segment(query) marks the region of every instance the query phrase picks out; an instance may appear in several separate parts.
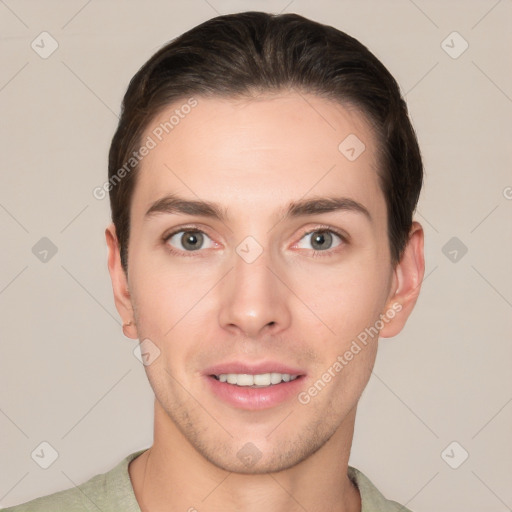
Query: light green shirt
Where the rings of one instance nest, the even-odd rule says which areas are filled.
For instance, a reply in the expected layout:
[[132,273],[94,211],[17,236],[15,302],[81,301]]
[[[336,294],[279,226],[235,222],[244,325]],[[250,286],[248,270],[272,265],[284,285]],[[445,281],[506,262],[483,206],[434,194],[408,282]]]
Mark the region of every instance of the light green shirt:
[[[128,470],[129,463],[147,449],[143,449],[129,455],[110,471],[95,476],[79,486],[38,498],[20,505],[4,509],[0,512],[135,512],[141,512],[133,490]],[[348,475],[358,488],[361,496],[362,506],[361,512],[412,512],[397,503],[386,499],[377,489],[366,476],[354,467],[348,466]]]

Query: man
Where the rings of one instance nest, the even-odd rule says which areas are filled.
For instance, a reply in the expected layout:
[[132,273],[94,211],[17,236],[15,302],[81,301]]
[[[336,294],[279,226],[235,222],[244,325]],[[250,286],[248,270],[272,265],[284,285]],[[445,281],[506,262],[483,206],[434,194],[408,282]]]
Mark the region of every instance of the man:
[[116,304],[126,336],[139,340],[144,366],[155,395],[154,444],[148,449],[129,455],[112,470],[79,486],[7,510],[18,511],[261,511],[297,511],[382,512],[408,509],[386,499],[360,471],[348,465],[358,401],[371,375],[379,340],[399,333],[416,303],[424,271],[423,230],[412,218],[422,184],[422,163],[417,141],[396,82],[382,64],[358,41],[335,29],[292,14],[275,16],[255,11],[217,17],[197,26],[158,51],[135,75],[124,98],[121,118],[110,149],[108,186],[113,221],[106,230],[108,262]]

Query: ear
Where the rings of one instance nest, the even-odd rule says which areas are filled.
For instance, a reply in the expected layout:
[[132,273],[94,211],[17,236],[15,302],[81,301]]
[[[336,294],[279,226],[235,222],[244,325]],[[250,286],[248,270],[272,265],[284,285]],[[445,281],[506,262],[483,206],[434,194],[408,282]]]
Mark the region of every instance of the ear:
[[106,228],[105,233],[108,250],[108,267],[112,283],[116,308],[124,324],[132,322],[129,326],[123,326],[123,331],[126,336],[133,339],[138,339],[135,323],[134,325],[134,316],[128,284],[128,280],[121,263],[120,254],[120,250],[116,232],[115,225],[112,223]]
[[409,235],[408,242],[404,250],[401,260],[395,267],[390,290],[390,294],[387,301],[386,310],[382,312],[381,319],[384,315],[384,325],[380,332],[380,337],[388,338],[397,335],[403,328],[416,303],[421,287],[424,275],[425,266],[424,257],[424,234],[422,226],[416,220],[412,225]]

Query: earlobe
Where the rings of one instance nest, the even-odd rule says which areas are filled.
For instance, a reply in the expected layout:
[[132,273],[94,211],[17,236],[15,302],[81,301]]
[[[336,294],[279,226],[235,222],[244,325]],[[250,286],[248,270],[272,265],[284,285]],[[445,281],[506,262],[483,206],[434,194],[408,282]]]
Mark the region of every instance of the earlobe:
[[133,310],[127,277],[121,264],[120,255],[120,250],[116,232],[115,226],[112,222],[105,230],[106,241],[108,248],[108,268],[112,283],[115,304],[117,310],[123,321],[123,331],[126,336],[133,339],[137,339],[137,332],[133,320]]
[[422,226],[417,222],[413,222],[409,235],[408,242],[404,250],[401,260],[395,267],[391,290],[396,290],[391,295],[386,304],[386,309],[382,314],[389,319],[380,332],[380,337],[392,337],[398,334],[403,328],[416,303],[421,287],[422,282],[424,275],[424,234]]

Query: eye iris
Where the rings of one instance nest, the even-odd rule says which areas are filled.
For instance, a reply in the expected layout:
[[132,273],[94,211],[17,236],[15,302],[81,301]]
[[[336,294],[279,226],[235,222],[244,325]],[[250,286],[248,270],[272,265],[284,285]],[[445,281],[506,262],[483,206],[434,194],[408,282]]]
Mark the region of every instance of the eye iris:
[[186,232],[181,236],[181,241],[184,247],[191,250],[197,250],[201,245],[202,239],[203,237],[201,233],[197,232]]
[[[312,237],[312,245],[315,250],[321,249],[325,249],[326,245],[325,243],[327,239],[327,244],[327,245],[331,245],[328,242],[333,240],[332,239],[332,235],[330,233],[326,232],[317,232],[318,234]],[[318,247],[317,244],[321,244]]]

